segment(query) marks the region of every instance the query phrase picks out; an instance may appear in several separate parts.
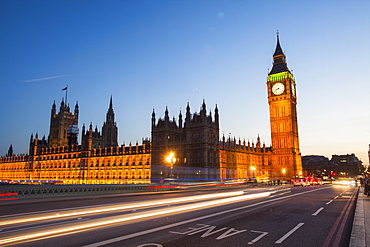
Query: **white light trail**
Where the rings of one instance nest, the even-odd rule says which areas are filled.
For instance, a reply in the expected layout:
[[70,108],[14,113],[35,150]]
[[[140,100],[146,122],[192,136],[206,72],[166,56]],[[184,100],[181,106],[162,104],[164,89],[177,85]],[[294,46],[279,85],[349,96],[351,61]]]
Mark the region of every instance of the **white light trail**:
[[105,219],[99,219],[93,220],[89,223],[81,224],[73,224],[73,226],[62,228],[57,228],[56,226],[54,230],[45,231],[41,231],[36,233],[25,235],[21,235],[12,237],[5,239],[0,239],[0,245],[7,244],[19,241],[23,241],[41,237],[66,233],[101,226],[129,221],[144,218],[155,216],[159,216],[172,213],[177,213],[208,207],[234,202],[261,197],[265,197],[270,195],[269,191],[263,193],[253,194],[233,197],[204,202],[196,203],[189,205],[180,206],[176,206],[170,209],[160,209],[152,210],[148,212],[138,213],[133,214],[130,216],[120,217],[116,216],[112,216]]
[[230,192],[211,194],[178,198],[170,199],[159,200],[142,203],[142,202],[123,205],[121,206],[113,205],[115,206],[108,206],[84,209],[78,211],[74,210],[63,211],[56,213],[41,214],[37,216],[31,215],[34,217],[28,217],[23,216],[14,218],[9,220],[3,220],[0,222],[0,226],[29,222],[36,221],[51,219],[57,219],[67,217],[73,217],[83,215],[93,214],[98,213],[103,213],[121,210],[126,210],[131,209],[148,207],[153,206],[158,206],[167,204],[193,201],[224,197],[243,195],[245,193],[242,191],[237,191],[235,192]]

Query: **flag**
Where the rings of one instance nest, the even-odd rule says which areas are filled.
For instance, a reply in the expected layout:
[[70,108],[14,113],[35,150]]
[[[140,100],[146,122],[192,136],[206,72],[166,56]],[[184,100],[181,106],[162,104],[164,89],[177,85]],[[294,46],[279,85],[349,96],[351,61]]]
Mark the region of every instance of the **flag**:
[[62,89],[62,91],[67,90],[67,87],[66,87]]

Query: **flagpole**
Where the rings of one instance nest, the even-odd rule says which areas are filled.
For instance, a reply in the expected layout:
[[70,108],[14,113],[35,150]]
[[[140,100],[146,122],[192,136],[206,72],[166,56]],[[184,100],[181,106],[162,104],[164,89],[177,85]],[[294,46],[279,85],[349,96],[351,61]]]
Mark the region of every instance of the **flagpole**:
[[65,96],[66,100],[65,104],[67,107],[67,96],[68,88],[68,84],[66,87],[66,98]]

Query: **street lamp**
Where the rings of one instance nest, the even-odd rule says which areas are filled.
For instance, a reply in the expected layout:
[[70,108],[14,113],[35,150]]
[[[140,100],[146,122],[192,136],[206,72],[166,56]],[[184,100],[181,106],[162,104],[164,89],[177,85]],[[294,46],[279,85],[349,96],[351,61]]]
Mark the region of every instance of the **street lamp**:
[[282,170],[284,182],[286,179],[286,175],[285,177],[286,171],[286,169],[284,167]]
[[173,166],[176,161],[176,158],[174,153],[172,151],[166,158],[166,160],[170,165],[171,172],[170,177],[173,178]]
[[256,169],[256,167],[252,166],[249,168],[252,170],[252,174],[253,178],[255,177],[254,172]]

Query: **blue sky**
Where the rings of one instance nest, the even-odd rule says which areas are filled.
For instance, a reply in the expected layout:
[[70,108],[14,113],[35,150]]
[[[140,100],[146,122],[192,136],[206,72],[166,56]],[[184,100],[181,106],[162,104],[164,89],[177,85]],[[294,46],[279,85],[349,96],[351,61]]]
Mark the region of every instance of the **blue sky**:
[[111,94],[119,131],[119,144],[139,141],[143,138],[150,137],[151,114],[154,107],[157,117],[163,117],[165,108],[177,119],[181,108],[183,114],[188,101],[193,112],[198,111],[204,98],[207,104],[207,109],[213,112],[216,103],[219,109],[221,126],[220,133],[255,142],[258,133],[267,146],[271,145],[266,85],[267,70],[272,67],[272,56],[276,43],[276,31],[279,30],[281,44],[297,83],[299,134],[302,155],[317,154],[329,157],[333,154],[355,153],[364,163],[368,165],[369,125],[370,113],[369,84],[370,30],[369,1],[212,1],[163,1],[159,0],[115,1],[13,1],[1,0],[0,5],[0,79],[1,87],[0,100],[2,115],[0,134],[0,155],[5,155],[11,143],[16,153],[27,153],[30,135],[37,132],[41,137],[49,134],[51,104],[55,101],[58,107],[65,94],[61,89],[68,85],[68,101],[73,107],[77,100],[80,107],[79,128],[91,122],[100,129],[104,121]]

